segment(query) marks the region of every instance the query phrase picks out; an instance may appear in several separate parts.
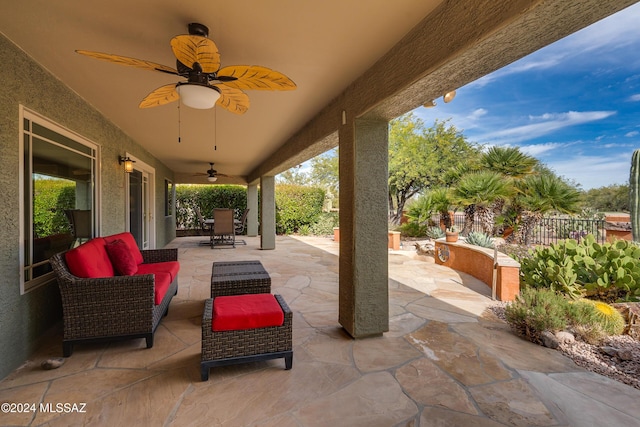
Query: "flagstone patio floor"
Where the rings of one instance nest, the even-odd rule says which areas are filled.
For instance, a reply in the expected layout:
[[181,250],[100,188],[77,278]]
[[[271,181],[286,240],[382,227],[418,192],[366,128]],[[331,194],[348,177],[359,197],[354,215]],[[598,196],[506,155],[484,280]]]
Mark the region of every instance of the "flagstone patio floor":
[[[147,350],[143,339],[104,344],[77,345],[72,356],[58,369],[42,370],[41,361],[62,355],[60,325],[52,329],[37,352],[21,367],[0,382],[0,402],[35,404],[36,411],[0,413],[1,426],[205,426],[413,426],[640,426],[640,391],[583,369],[559,353],[515,337],[506,325],[485,309],[491,303],[489,287],[470,276],[435,264],[430,258],[416,255],[412,247],[389,252],[389,294],[390,330],[381,337],[352,340],[338,324],[338,245],[327,237],[278,237],[276,250],[259,250],[259,237],[243,237],[247,244],[231,249],[213,249],[197,244],[203,237],[180,237],[168,246],[179,248],[179,291],[157,331],[153,348]],[[286,371],[282,359],[213,368],[208,382],[200,381],[200,324],[204,301],[209,296],[212,261],[260,260],[272,277],[272,292],[283,296],[293,311],[294,369]]]

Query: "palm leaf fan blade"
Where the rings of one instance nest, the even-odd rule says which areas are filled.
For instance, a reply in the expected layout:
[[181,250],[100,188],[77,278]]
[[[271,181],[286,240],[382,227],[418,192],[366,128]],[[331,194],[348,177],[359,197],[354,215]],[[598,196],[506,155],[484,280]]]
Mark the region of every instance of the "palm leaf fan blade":
[[170,43],[173,52],[177,59],[183,64],[192,69],[195,62],[199,63],[204,73],[215,73],[220,67],[220,56],[217,47],[213,41],[207,38],[201,36],[187,35],[181,35],[173,38]]
[[238,89],[232,88],[221,84],[214,87],[221,93],[221,96],[217,102],[217,104],[229,111],[236,114],[244,114],[248,109],[250,105],[249,97],[245,93]]
[[150,61],[117,55],[98,52],[82,50],[76,50],[77,53],[97,59],[121,65],[129,66],[154,71],[158,71],[178,75],[178,71],[173,68],[160,64],[155,63]]
[[296,84],[289,78],[280,72],[261,66],[230,66],[222,68],[218,73],[218,77],[232,77],[236,80],[224,81],[224,84],[233,88],[249,90],[281,90],[283,91],[296,89]]
[[143,99],[139,105],[139,108],[147,108],[159,106],[167,104],[175,101],[179,99],[179,95],[175,88],[177,86],[174,84],[169,84],[160,87],[155,90],[149,94]]

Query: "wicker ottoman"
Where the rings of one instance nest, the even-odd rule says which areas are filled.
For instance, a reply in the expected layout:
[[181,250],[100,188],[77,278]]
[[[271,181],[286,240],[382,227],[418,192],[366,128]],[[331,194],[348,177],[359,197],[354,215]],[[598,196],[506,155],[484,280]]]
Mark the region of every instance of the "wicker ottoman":
[[237,295],[243,294],[266,293],[271,293],[271,279],[269,275],[262,265],[260,261],[236,261],[234,262],[214,262],[212,267],[211,288],[211,297]]
[[214,331],[212,326],[213,308],[213,298],[206,300],[202,320],[201,380],[208,381],[210,367],[280,358],[285,358],[285,370],[292,369],[293,356],[292,345],[292,312],[284,300],[280,295],[274,295],[284,315],[284,323],[280,326],[274,326],[235,330]]

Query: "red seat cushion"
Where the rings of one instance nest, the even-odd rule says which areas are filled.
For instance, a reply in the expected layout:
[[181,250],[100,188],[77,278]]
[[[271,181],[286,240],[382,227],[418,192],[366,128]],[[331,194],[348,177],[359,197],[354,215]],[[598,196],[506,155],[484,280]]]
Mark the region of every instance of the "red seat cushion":
[[105,245],[105,248],[110,259],[114,269],[117,274],[130,276],[135,274],[138,270],[138,266],[127,244],[119,239]]
[[169,288],[172,281],[171,277],[169,273],[157,272],[159,273],[155,273],[155,278],[154,301],[155,305],[159,305],[162,301]]
[[281,326],[284,321],[284,314],[274,295],[270,294],[245,294],[247,295],[225,296],[221,296],[214,299],[213,308],[212,331],[220,331],[237,330],[277,326]]
[[153,274],[161,272],[166,273],[170,275],[172,281],[175,279],[178,273],[180,266],[179,261],[167,261],[163,262],[144,264],[137,265],[137,274]]
[[72,274],[78,277],[85,278],[114,277],[114,270],[105,248],[105,242],[103,238],[97,237],[77,247],[66,252],[65,257],[69,270]]
[[107,243],[111,243],[117,240],[122,240],[128,246],[131,253],[137,265],[138,264],[142,264],[144,260],[142,255],[133,236],[129,231],[105,237],[103,238]]

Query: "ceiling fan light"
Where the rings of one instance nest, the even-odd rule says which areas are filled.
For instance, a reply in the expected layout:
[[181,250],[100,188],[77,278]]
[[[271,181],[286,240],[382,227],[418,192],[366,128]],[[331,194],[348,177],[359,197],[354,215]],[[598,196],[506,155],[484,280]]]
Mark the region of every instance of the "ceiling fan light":
[[208,109],[212,108],[220,97],[220,93],[212,87],[204,85],[191,83],[186,83],[177,85],[176,90],[178,93],[183,104],[189,107],[197,109]]
[[444,95],[443,100],[446,104],[447,103],[451,102],[455,97],[456,95],[456,90],[448,92]]
[[217,176],[208,176],[207,179],[208,182],[216,182],[217,180]]

